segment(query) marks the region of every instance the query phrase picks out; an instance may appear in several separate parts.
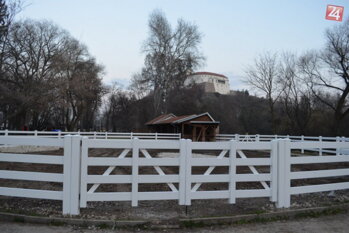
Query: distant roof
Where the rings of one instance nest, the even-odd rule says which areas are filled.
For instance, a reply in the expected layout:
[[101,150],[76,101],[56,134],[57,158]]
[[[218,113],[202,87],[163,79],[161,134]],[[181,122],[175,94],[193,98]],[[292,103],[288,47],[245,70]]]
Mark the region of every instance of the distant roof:
[[171,118],[176,117],[174,114],[170,113],[171,114],[164,114],[157,117],[145,123],[146,125],[151,124],[156,124],[160,122],[164,121]]
[[[179,116],[175,116],[173,113],[161,115],[146,123],[145,124],[145,125],[149,125],[168,124],[176,124],[184,122],[206,115],[213,121],[211,122],[216,122],[211,116],[207,111],[206,113],[198,114],[185,115]],[[198,122],[193,121],[193,122],[198,123]],[[219,123],[218,121],[217,123]]]
[[209,75],[216,76],[228,79],[228,77],[224,76],[224,75],[211,72],[197,72],[190,75]]

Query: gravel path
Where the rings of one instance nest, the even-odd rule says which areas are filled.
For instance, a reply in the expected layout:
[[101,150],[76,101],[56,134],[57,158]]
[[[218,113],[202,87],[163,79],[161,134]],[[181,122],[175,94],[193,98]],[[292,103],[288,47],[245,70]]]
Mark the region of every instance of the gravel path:
[[[349,213],[345,214],[342,214],[317,218],[309,218],[298,220],[281,221],[265,223],[240,225],[216,227],[211,227],[192,229],[178,229],[152,230],[148,230],[144,232],[169,232],[178,233],[182,232],[191,233],[229,233],[233,232],[242,233],[258,232],[265,233],[273,232],[292,233],[305,233],[303,232],[312,233],[325,233],[329,232],[334,233],[348,232],[349,222]],[[76,233],[80,232],[95,233],[108,233],[117,232],[121,233],[140,232],[140,229],[128,230],[117,230],[95,229],[83,229],[70,226],[61,226],[63,227],[53,226],[39,225],[19,223],[10,223],[0,222],[0,228],[2,233]]]

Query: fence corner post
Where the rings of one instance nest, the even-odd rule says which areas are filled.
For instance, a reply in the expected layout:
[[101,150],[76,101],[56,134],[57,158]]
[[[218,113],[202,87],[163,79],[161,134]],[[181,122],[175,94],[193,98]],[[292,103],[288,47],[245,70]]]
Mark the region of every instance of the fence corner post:
[[138,184],[139,164],[139,152],[140,142],[138,138],[137,137],[132,140],[132,185],[131,202],[131,206],[136,207],[138,206]]
[[236,157],[237,147],[237,143],[235,140],[231,140],[230,143],[229,158],[230,162],[229,169],[229,192],[230,196],[229,197],[229,203],[231,204],[235,204],[236,200]]

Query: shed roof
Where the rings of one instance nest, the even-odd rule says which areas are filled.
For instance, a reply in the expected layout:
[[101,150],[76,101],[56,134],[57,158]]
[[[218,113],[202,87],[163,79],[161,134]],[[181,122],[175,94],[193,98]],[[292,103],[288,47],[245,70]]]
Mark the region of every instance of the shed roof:
[[[208,112],[200,114],[183,115],[181,116],[175,116],[173,113],[161,115],[157,117],[152,120],[147,122],[146,125],[151,125],[170,124],[179,124],[183,122],[190,121],[199,117],[206,115],[212,120],[208,122],[214,122],[218,123],[220,122],[216,122]],[[209,121],[204,121],[207,122]]]
[[175,117],[175,115],[171,113],[169,114],[163,114],[145,123],[146,125],[157,124],[160,122],[164,121],[168,119],[170,119],[174,117]]

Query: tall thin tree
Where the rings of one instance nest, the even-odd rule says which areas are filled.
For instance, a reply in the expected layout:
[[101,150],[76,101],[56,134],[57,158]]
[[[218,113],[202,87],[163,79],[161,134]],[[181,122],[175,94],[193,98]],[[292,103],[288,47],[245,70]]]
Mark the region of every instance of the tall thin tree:
[[199,46],[202,36],[195,24],[188,23],[182,19],[179,19],[175,28],[173,29],[163,13],[157,10],[150,15],[149,22],[149,36],[145,42],[143,47],[143,51],[146,55],[144,65],[140,75],[136,76],[132,81],[145,84],[141,86],[150,86],[153,90],[155,114],[163,113],[167,111],[166,104],[170,90],[174,89],[183,85],[185,78],[202,64],[204,58],[199,50]]

